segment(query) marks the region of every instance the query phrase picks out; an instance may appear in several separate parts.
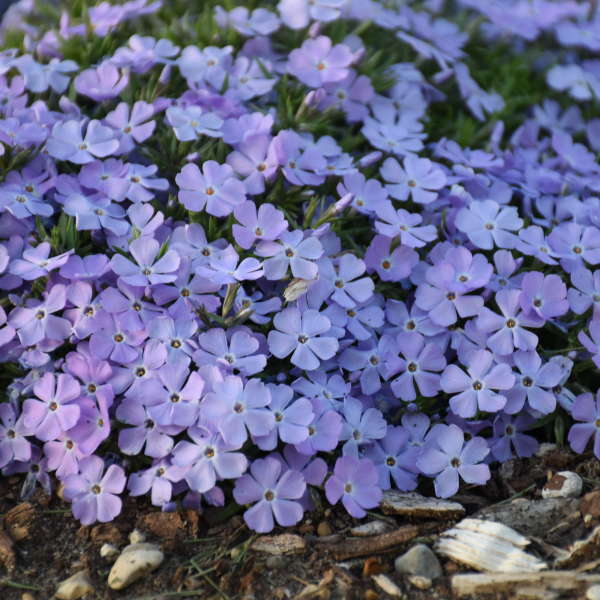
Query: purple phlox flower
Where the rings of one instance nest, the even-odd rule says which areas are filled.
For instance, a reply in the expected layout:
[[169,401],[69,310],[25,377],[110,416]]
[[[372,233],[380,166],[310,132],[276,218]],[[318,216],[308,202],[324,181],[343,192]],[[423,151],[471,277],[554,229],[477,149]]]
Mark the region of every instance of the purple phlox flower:
[[148,414],[159,426],[177,425],[175,426],[189,427],[196,422],[199,410],[199,404],[204,388],[204,381],[198,373],[188,371],[189,360],[183,360],[177,363],[169,363],[159,368],[155,377],[142,381],[136,391],[136,395],[143,403],[148,405]]
[[[7,176],[4,183],[0,187],[0,206],[19,219],[24,219],[33,215],[48,217],[55,211],[51,205],[43,201],[43,194],[54,186],[54,177],[48,172],[43,171],[35,176],[31,175],[26,178],[16,171],[10,171]],[[24,176],[27,171],[27,167],[23,171]]]
[[3,469],[2,474],[8,476],[17,473],[26,473],[25,479],[22,486],[19,496],[23,501],[28,500],[36,490],[38,483],[49,496],[52,492],[52,482],[48,472],[47,459],[37,446],[32,446],[30,459],[26,461],[14,461],[10,463]]
[[4,402],[0,404],[0,468],[3,468],[10,463],[17,461],[27,462],[31,457],[31,445],[27,438],[31,433],[31,429],[24,424],[24,414],[17,415],[14,407],[9,403]]
[[276,280],[283,279],[286,275],[289,266],[294,277],[308,280],[315,279],[318,273],[318,268],[315,261],[323,255],[323,246],[316,236],[304,237],[304,233],[299,230],[281,232],[278,241],[264,241],[259,243],[256,249],[256,255],[263,257],[270,257],[264,261],[263,266],[265,277],[269,280]]
[[46,91],[49,87],[58,94],[62,94],[68,86],[70,81],[70,73],[77,71],[79,67],[74,61],[70,60],[61,61],[57,58],[53,58],[46,64],[41,64],[35,61],[30,54],[25,54],[16,59],[13,64],[20,72],[23,76],[26,89],[35,93],[41,93]]
[[381,389],[381,379],[387,380],[391,376],[397,372],[400,364],[398,357],[398,347],[393,337],[389,335],[383,335],[378,339],[372,337],[366,341],[357,345],[346,348],[339,356],[339,365],[351,374],[353,380],[359,379],[362,393],[369,395],[375,393]]
[[511,231],[517,231],[523,226],[523,221],[519,218],[516,207],[502,207],[493,200],[472,201],[469,206],[460,209],[456,215],[455,224],[458,229],[466,234],[471,242],[478,248],[490,250],[496,246],[500,248],[514,248],[518,240],[516,235]]
[[128,168],[127,177],[130,183],[126,197],[133,202],[147,202],[153,199],[155,195],[151,190],[159,190],[164,191],[169,188],[169,183],[167,179],[154,177],[158,170],[157,165],[144,165],[129,163]]
[[507,401],[504,411],[508,414],[515,414],[522,410],[526,401],[532,410],[544,414],[549,414],[556,408],[556,397],[551,390],[563,379],[563,369],[559,363],[552,361],[543,364],[539,355],[534,351],[526,352],[520,351],[512,354],[512,359],[519,372],[513,387],[506,392]]
[[571,135],[563,131],[555,130],[552,135],[552,147],[563,161],[571,168],[583,174],[597,173],[600,168],[596,160],[594,153],[589,151],[583,144],[574,143]]
[[341,499],[344,506],[350,515],[357,518],[363,518],[366,514],[365,510],[377,507],[382,497],[382,492],[378,484],[379,474],[374,464],[367,458],[361,459],[351,456],[343,456],[337,459],[333,473],[326,482],[325,487],[326,497],[331,504],[335,504]]
[[62,433],[72,428],[78,421],[80,414],[80,406],[72,401],[80,396],[80,385],[73,377],[67,374],[60,374],[55,377],[52,373],[46,373],[33,385],[33,390],[37,399],[30,398],[26,400],[23,405],[24,424],[39,440],[46,441],[56,439]]
[[69,433],[64,433],[59,436],[57,440],[49,441],[44,444],[44,454],[47,459],[48,471],[55,471],[57,479],[62,480],[66,477],[73,474],[77,474],[79,469],[79,461],[86,456],[79,448],[77,442],[70,437]]
[[232,168],[228,164],[221,165],[211,160],[203,163],[201,171],[194,163],[187,164],[176,177],[176,182],[180,189],[178,196],[181,203],[189,210],[197,212],[205,210],[209,214],[220,217],[229,215],[235,207],[241,205],[246,198],[244,183],[235,178]]
[[375,440],[385,437],[387,424],[381,412],[375,408],[365,408],[361,401],[353,397],[349,397],[344,400],[342,412],[344,419],[343,426],[340,439],[346,443],[343,446],[343,454],[353,456],[358,458],[359,454],[359,448],[370,445]]
[[600,270],[596,270],[592,272],[582,267],[570,272],[571,282],[574,287],[568,289],[567,295],[571,309],[577,314],[583,314],[593,305],[592,319],[600,319]]
[[255,460],[250,467],[250,473],[243,476],[236,480],[233,492],[235,501],[241,505],[257,502],[244,513],[244,519],[250,528],[260,533],[270,532],[274,526],[274,519],[280,526],[292,526],[299,522],[303,514],[301,503],[294,501],[300,499],[304,495],[306,488],[306,483],[301,473],[293,470],[285,470],[281,462],[273,457]]
[[211,85],[214,89],[218,90],[222,89],[226,77],[232,63],[232,58],[233,46],[227,46],[221,47],[209,46],[205,47],[201,50],[195,46],[187,46],[182,52],[176,62],[182,75],[188,80],[188,83],[199,84],[203,82]]
[[256,136],[266,137],[271,140],[271,133],[274,123],[274,119],[272,114],[257,111],[247,113],[240,116],[226,119],[223,126],[223,141],[233,146],[241,144],[249,138],[253,138]]
[[330,402],[319,398],[313,398],[311,401],[314,418],[308,425],[308,437],[302,442],[295,444],[295,448],[302,454],[307,455],[313,455],[320,451],[329,452],[335,449],[339,442],[343,425],[343,420],[340,414],[330,408]]
[[248,295],[242,287],[240,287],[236,296],[233,307],[237,315],[241,313],[248,314],[251,321],[258,324],[267,324],[272,318],[263,315],[279,311],[282,305],[281,299],[277,297],[273,297],[263,300],[266,296],[259,291],[253,293]]
[[538,271],[530,271],[525,274],[522,280],[522,292],[520,298],[520,305],[526,315],[533,319],[538,318],[544,321],[565,314],[569,308],[569,304],[566,298],[567,292],[566,286],[559,276],[554,274],[544,276],[544,274]]
[[233,224],[232,229],[235,240],[242,248],[248,249],[254,244],[256,240],[265,241],[272,241],[278,238],[287,228],[288,224],[284,217],[283,213],[277,209],[271,204],[262,204],[257,208],[254,202],[247,201],[235,208],[234,213],[236,220],[241,224]]
[[66,263],[73,251],[71,250],[56,256],[50,258],[51,246],[49,242],[43,242],[34,247],[28,247],[22,251],[22,258],[16,258],[11,261],[9,267],[9,272],[27,281],[32,281],[47,276],[51,271],[60,267]]
[[[103,290],[100,294],[100,300],[104,311],[116,316],[119,318],[120,325],[128,330],[137,331],[144,329],[148,324],[163,312],[162,310],[153,303],[144,300],[144,288],[135,287],[119,281],[116,287],[111,286]],[[106,325],[103,320],[103,326],[106,327]]]
[[470,75],[468,67],[463,63],[456,63],[454,66],[454,72],[456,81],[459,87],[460,92],[472,114],[480,121],[485,121],[485,113],[491,114],[502,110],[505,106],[505,102],[501,95],[495,92],[485,92]]
[[425,281],[417,286],[415,305],[426,312],[434,323],[446,327],[456,322],[457,315],[463,318],[477,315],[483,305],[483,299],[479,296],[471,295],[467,293],[484,285],[489,281],[493,269],[481,254],[473,256],[466,248],[452,248],[446,255],[444,261],[428,268],[425,273]]
[[556,265],[558,261],[554,259],[559,255],[550,248],[549,244],[542,228],[535,225],[533,225],[519,231],[519,240],[515,246],[517,250],[528,256],[533,256],[542,262],[549,265]]
[[594,455],[600,459],[600,393],[597,393],[595,400],[592,393],[585,393],[576,397],[571,413],[572,418],[580,422],[573,425],[570,430],[568,436],[568,440],[571,447],[576,453],[583,453],[590,439],[593,434],[594,439],[593,446]]
[[142,383],[151,379],[156,378],[158,369],[166,363],[167,359],[167,350],[165,345],[162,341],[155,339],[150,339],[144,344],[142,353],[134,360],[125,364],[125,366],[113,366],[113,375],[110,380],[110,385],[116,394],[124,393],[129,397],[139,398],[142,402],[145,400],[141,386]]
[[100,102],[117,97],[120,93],[129,83],[129,74],[127,69],[121,71],[114,65],[107,61],[94,68],[85,69],[75,78],[74,83],[77,92],[94,100]]
[[327,159],[314,144],[307,144],[306,140],[294,131],[290,130],[282,130],[272,140],[270,149],[281,167],[285,178],[294,185],[301,186],[305,185],[316,186],[320,185],[324,182],[326,177],[321,173],[327,168]]
[[494,253],[493,259],[494,261],[495,272],[486,287],[492,291],[496,292],[502,289],[520,289],[520,276],[516,274],[523,261],[523,257],[514,258],[511,251],[507,250],[499,250]]
[[248,435],[247,430],[254,436],[262,436],[268,434],[275,424],[274,415],[266,407],[270,404],[271,396],[269,389],[257,379],[251,379],[244,385],[239,377],[229,375],[222,382],[218,382],[213,385],[214,391],[207,394],[201,404],[201,418],[218,424],[219,431],[226,442],[240,447],[246,440]]
[[332,45],[331,39],[326,36],[320,36],[315,39],[306,39],[301,47],[294,50],[290,53],[288,63],[288,72],[296,77],[303,83],[314,88],[320,88],[324,83],[340,81],[345,78],[349,72],[348,68],[354,61],[354,57],[349,47],[343,44]]
[[379,486],[383,490],[391,489],[392,479],[397,488],[402,491],[413,491],[417,486],[417,476],[419,469],[415,466],[419,451],[418,447],[409,445],[409,431],[401,426],[388,426],[385,437],[366,448],[365,457],[371,460],[377,469],[379,476]]
[[129,477],[127,488],[131,496],[139,496],[151,492],[151,501],[154,506],[163,506],[171,500],[173,489],[173,484],[182,480],[186,472],[185,468],[171,463],[167,460],[162,458],[154,461],[150,468],[133,473]]
[[203,307],[210,312],[215,312],[220,304],[220,299],[213,294],[221,288],[220,284],[202,277],[193,274],[192,263],[183,251],[181,246],[177,245],[172,242],[170,247],[177,250],[181,257],[180,265],[177,271],[177,279],[170,284],[161,284],[152,287],[152,295],[155,302],[160,306],[175,300],[175,302],[169,307],[173,314],[189,313],[199,307]]
[[127,167],[122,161],[112,158],[103,161],[98,160],[88,163],[81,168],[78,179],[81,186],[101,192],[105,196],[118,202],[123,201],[127,194],[130,182],[127,178]]
[[333,21],[340,17],[343,10],[348,0],[280,0],[277,6],[279,12],[282,20],[285,25],[293,29],[301,29],[307,26],[311,19],[316,21],[327,22]]
[[524,328],[527,327],[540,327],[544,322],[535,315],[529,315],[521,311],[520,302],[521,292],[517,289],[504,289],[497,292],[495,298],[501,313],[501,316],[486,307],[482,307],[477,317],[476,324],[479,330],[490,335],[487,340],[487,347],[497,355],[504,356],[512,354],[516,348],[520,350],[534,350],[538,343],[538,336]]
[[172,106],[166,109],[166,120],[173,128],[176,138],[180,141],[189,141],[196,140],[199,136],[218,137],[222,136],[221,128],[223,124],[223,120],[216,114],[212,112],[207,112],[199,106],[191,105],[186,107]]
[[175,272],[179,266],[180,260],[179,255],[173,250],[168,250],[157,260],[161,247],[157,240],[147,237],[141,237],[132,241],[129,246],[129,250],[136,263],[134,263],[120,254],[115,254],[111,260],[111,267],[121,280],[131,285],[138,286],[153,285],[172,282],[178,277]]
[[443,391],[450,394],[455,394],[450,399],[450,408],[456,414],[464,418],[474,417],[478,410],[488,412],[497,412],[503,409],[507,401],[506,397],[496,392],[496,390],[510,390],[515,382],[515,377],[509,365],[504,363],[494,364],[494,356],[488,350],[477,350],[470,355],[469,366],[466,373],[455,364],[448,365],[442,374],[440,384]]
[[197,323],[191,319],[179,318],[174,319],[169,316],[158,316],[149,322],[148,327],[149,338],[159,340],[166,348],[168,357],[167,362],[171,363],[186,359],[185,356],[191,357],[198,346],[196,340],[192,339],[197,331],[198,327]]
[[332,329],[338,328],[341,331],[335,333],[336,337],[344,337],[344,329],[355,338],[360,341],[365,341],[373,336],[373,330],[383,326],[384,324],[384,310],[378,305],[376,297],[372,297],[371,301],[363,305],[358,305],[352,308],[345,308],[334,303],[330,304],[322,313],[329,318],[332,324]]
[[380,170],[381,177],[387,182],[386,189],[391,196],[399,200],[407,200],[410,194],[413,202],[420,204],[427,204],[434,201],[438,196],[438,191],[446,185],[447,179],[443,170],[430,160],[411,155],[404,158],[403,169],[395,158],[387,158]]
[[306,376],[296,379],[292,384],[292,388],[299,394],[310,399],[319,399],[323,401],[325,406],[330,408],[335,407],[336,409],[341,405],[341,401],[349,395],[351,390],[351,384],[345,381],[341,375],[336,373],[329,375],[320,371],[315,371],[306,374]]
[[275,329],[271,330],[268,335],[269,350],[278,358],[284,358],[291,354],[291,363],[308,371],[319,368],[320,360],[327,360],[333,357],[339,348],[339,344],[336,338],[324,335],[331,329],[331,323],[329,319],[315,309],[309,309],[301,313],[297,307],[289,307],[275,315],[273,322]]
[[111,430],[111,423],[108,411],[114,401],[114,394],[110,386],[106,385],[97,391],[94,398],[90,397],[82,397],[77,400],[80,408],[80,416],[76,426],[69,430],[68,434],[77,445],[78,449],[86,456],[92,454],[110,434]]
[[43,301],[32,301],[25,306],[13,309],[9,316],[9,325],[15,328],[21,342],[25,346],[30,346],[38,343],[45,339],[59,341],[63,340],[70,336],[72,330],[70,322],[66,319],[53,314],[63,309],[66,303],[66,287],[61,284],[56,284],[49,291]]
[[417,214],[408,212],[404,209],[395,209],[391,202],[387,201],[378,205],[376,210],[377,217],[381,220],[376,221],[375,226],[376,231],[381,234],[390,238],[395,238],[399,236],[402,244],[412,248],[419,248],[436,239],[438,234],[435,226],[431,225],[419,226],[422,221],[422,217]]
[[92,120],[87,124],[85,136],[81,135],[83,122],[75,120],[69,120],[62,122],[57,122],[54,126],[46,144],[46,148],[50,156],[60,160],[66,160],[78,164],[85,164],[93,161],[95,157],[104,158],[116,152],[119,146],[119,142],[115,137],[114,130],[101,124],[99,120]]
[[583,129],[584,125],[579,107],[575,106],[571,106],[563,111],[559,103],[551,99],[545,99],[541,106],[534,106],[533,113],[536,122],[551,132],[556,128],[573,133]]
[[373,296],[374,283],[369,276],[360,277],[366,272],[366,266],[363,260],[358,258],[353,254],[348,253],[341,256],[334,262],[325,258],[319,261],[319,271],[320,279],[327,287],[327,295],[338,304],[345,308],[352,308],[369,300]]
[[351,206],[360,213],[370,215],[374,214],[378,206],[386,201],[388,197],[387,191],[381,183],[374,179],[366,179],[362,173],[356,172],[344,176],[343,182],[338,184],[337,191],[341,197],[352,194]]
[[270,135],[264,134],[258,134],[247,136],[237,144],[236,149],[228,155],[226,161],[238,175],[244,178],[244,184],[248,194],[253,195],[263,193],[265,189],[265,182],[272,179],[278,169],[278,162],[273,149]]
[[103,476],[104,466],[104,461],[95,455],[82,459],[79,465],[79,473],[70,475],[64,479],[64,495],[65,499],[72,502],[73,515],[85,525],[89,525],[97,520],[101,522],[108,522],[114,519],[121,511],[122,503],[118,495],[123,491],[126,481],[126,477],[122,468],[114,464],[109,466]]
[[226,92],[226,96],[238,100],[247,101],[257,97],[267,95],[272,89],[278,80],[274,77],[268,75],[272,74],[270,61],[264,59],[258,60],[245,56],[238,56],[229,72],[228,81],[228,88]]
[[579,332],[577,338],[582,345],[592,354],[592,359],[596,366],[600,367],[600,320],[591,320],[588,325],[589,335],[582,331]]
[[439,372],[443,371],[446,366],[446,360],[443,353],[443,349],[436,343],[426,343],[426,339],[419,334],[414,333],[400,333],[398,337],[398,347],[400,351],[399,368],[402,373],[391,382],[391,388],[395,396],[407,402],[413,402],[416,398],[415,383],[421,396],[432,397],[440,390],[440,377]]
[[389,335],[393,335],[404,332],[408,333],[415,332],[427,337],[432,337],[444,332],[445,328],[441,326],[434,324],[428,316],[428,313],[419,308],[414,303],[410,310],[404,302],[391,299],[387,299],[385,309],[385,317],[388,322],[396,327],[388,330]]
[[426,442],[428,433],[430,429],[430,420],[428,416],[419,412],[405,412],[401,420],[402,426],[409,432],[409,445],[414,446],[419,448],[423,447]]
[[92,355],[88,344],[79,344],[76,352],[69,352],[66,357],[64,367],[65,371],[80,380],[81,386],[81,396],[87,396],[95,398],[98,391],[104,388],[109,381],[112,375],[112,369],[110,365],[107,361],[101,360]]
[[236,375],[250,376],[262,371],[266,364],[266,356],[259,352],[259,340],[248,330],[239,329],[234,331],[213,328],[208,331],[199,335],[197,340],[199,348],[194,354],[194,361],[198,364],[215,364],[225,373],[232,373]]
[[92,195],[83,191],[76,180],[60,175],[57,181],[57,189],[59,193],[56,197],[57,201],[61,202],[65,213],[74,217],[77,230],[96,230],[104,228],[117,235],[124,235],[130,230],[127,221],[123,219],[125,212],[121,206],[112,202],[110,198],[99,193]]
[[474,437],[465,443],[464,434],[460,428],[454,424],[448,425],[439,424],[434,427],[435,435],[430,436],[430,442],[425,446],[417,460],[417,467],[426,475],[435,476],[434,486],[437,497],[447,498],[457,493],[459,486],[459,475],[466,483],[483,485],[490,477],[489,467],[485,464],[478,464],[486,458],[490,451],[486,441],[480,437]]
[[[422,140],[426,136],[421,132],[422,126],[418,122],[411,120],[406,120],[398,122],[382,121],[377,118],[368,117],[364,120],[364,124],[361,133],[365,136],[372,146],[380,150],[394,154],[398,156],[404,156],[418,152],[423,149],[423,144]],[[373,107],[373,101],[369,104]]]
[[114,361],[126,364],[135,361],[139,355],[139,347],[147,337],[147,333],[144,329],[133,330],[129,329],[124,326],[125,319],[118,315],[114,315],[106,313],[100,313],[96,318],[100,320],[99,327],[91,334],[90,343],[98,357],[104,359],[109,358]]
[[527,435],[521,432],[534,424],[535,420],[531,415],[525,414],[514,417],[508,415],[500,414],[494,419],[493,430],[494,436],[491,441],[490,446],[491,453],[496,460],[504,462],[513,457],[513,449],[517,457],[527,458],[533,456],[539,447],[539,443],[534,437]]
[[179,52],[180,48],[167,39],[163,38],[156,40],[154,37],[135,34],[128,39],[128,46],[124,46],[117,49],[110,62],[121,68],[125,67],[129,68],[136,73],[145,73],[156,64],[164,64],[168,65],[172,63],[174,58]]
[[583,226],[577,223],[570,222],[568,223],[562,223],[554,228],[548,236],[548,242],[551,248],[560,259],[560,263],[566,272],[570,273],[579,267],[583,267],[585,262],[594,265],[600,264],[600,231],[597,227],[591,226]]
[[125,102],[119,103],[115,109],[107,114],[104,122],[120,133],[118,154],[125,154],[131,152],[134,148],[136,143],[139,144],[143,142],[151,136],[156,126],[156,122],[150,119],[156,114],[153,105],[142,101],[137,101],[131,107]]
[[344,79],[338,81],[325,83],[321,89],[325,91],[326,95],[322,98],[318,105],[319,110],[323,111],[333,107],[337,108],[345,113],[346,120],[351,123],[362,121],[369,115],[367,105],[373,98],[375,93],[369,77],[365,75],[358,75],[353,69],[349,69],[348,73]]
[[368,270],[377,272],[378,276],[384,281],[393,281],[397,282],[410,276],[413,269],[419,262],[419,257],[416,251],[408,246],[400,244],[395,247],[393,239],[382,235],[375,235],[366,251],[364,260]]
[[309,432],[308,427],[312,422],[315,416],[312,410],[312,403],[306,398],[294,398],[294,392],[292,388],[286,385],[267,384],[271,394],[271,402],[268,409],[274,414],[275,426],[268,435],[254,438],[255,443],[263,450],[272,450],[276,448],[279,439],[287,444],[300,444],[308,438]]
[[232,284],[239,281],[254,280],[260,279],[263,275],[262,263],[253,257],[244,258],[238,265],[239,255],[231,245],[225,249],[211,256],[207,265],[200,266],[195,270],[199,276],[204,277],[220,285]]
[[226,240],[220,239],[212,242],[208,242],[205,232],[201,225],[195,223],[176,227],[171,237],[171,247],[175,250],[184,258],[191,259],[192,268],[194,269],[209,262],[211,256],[225,249],[228,244]]
[[98,324],[94,318],[101,307],[98,296],[93,300],[94,291],[90,283],[83,281],[73,281],[67,288],[67,301],[73,308],[64,311],[64,316],[70,320],[73,332],[79,340],[84,339],[96,330]]
[[156,424],[149,415],[147,406],[136,400],[126,397],[117,407],[116,416],[119,421],[132,426],[120,430],[118,440],[120,451],[127,455],[138,455],[145,446],[144,454],[154,458],[160,458],[168,455],[173,447],[173,441],[172,436],[181,432],[184,428],[171,425],[163,427]]
[[[154,237],[157,231],[164,224],[164,217],[163,213],[159,211],[155,212],[154,207],[149,203],[146,204],[141,203],[137,204],[132,204],[126,211],[132,226],[132,233],[133,237]],[[123,249],[127,249],[127,240],[123,240]],[[114,242],[115,247],[118,241]]]
[[172,463],[185,469],[185,479],[191,490],[201,493],[205,493],[214,487],[217,480],[234,479],[241,477],[248,467],[248,462],[244,454],[236,451],[240,447],[225,443],[221,435],[203,427],[189,428],[187,433],[192,441],[182,440],[174,447]]
[[227,12],[220,6],[215,6],[215,19],[220,27],[224,29],[231,27],[243,35],[248,36],[268,36],[277,30],[280,26],[280,21],[276,14],[263,8],[258,8],[249,12],[247,7],[239,6]]

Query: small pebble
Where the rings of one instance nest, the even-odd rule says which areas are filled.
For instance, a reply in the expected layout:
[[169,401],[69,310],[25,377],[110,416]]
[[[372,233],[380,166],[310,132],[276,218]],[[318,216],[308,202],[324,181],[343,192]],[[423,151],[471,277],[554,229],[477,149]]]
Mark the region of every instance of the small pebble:
[[600,600],[600,585],[592,585],[594,586],[589,587],[586,593],[586,599],[589,600]]
[[86,571],[79,571],[59,584],[55,593],[55,597],[59,600],[78,600],[89,594],[94,593],[94,588]]
[[21,597],[21,600],[35,600],[35,598],[32,594],[28,592],[24,592]]
[[356,537],[365,537],[382,534],[392,528],[387,522],[377,520],[375,521],[368,522],[356,527],[352,528],[350,531],[351,534]]
[[387,594],[394,598],[401,598],[403,597],[401,589],[387,576],[383,574],[379,574],[372,577],[377,586],[383,591]]
[[439,561],[436,555],[429,547],[424,544],[417,544],[395,560],[395,569],[398,573],[416,576],[421,576],[433,579],[442,576],[443,572]]
[[577,498],[581,495],[583,487],[583,482],[581,478],[577,473],[570,471],[563,471],[553,475],[550,479],[544,486],[542,490],[542,498]]
[[409,577],[408,576],[408,581],[415,587],[421,590],[426,590],[432,587],[432,580],[427,577],[414,575]]
[[144,534],[140,531],[138,529],[134,529],[129,535],[129,538],[130,544],[137,544],[145,542],[146,538]]
[[111,558],[116,557],[119,553],[118,548],[112,544],[106,543],[101,546],[100,551],[100,556],[103,558]]
[[113,566],[108,577],[108,584],[111,589],[119,590],[123,589],[129,585],[160,566],[164,559],[164,555],[158,545],[147,543],[137,543],[125,547]]
[[327,521],[323,521],[318,524],[317,531],[317,535],[320,537],[331,535],[333,531],[331,527]]

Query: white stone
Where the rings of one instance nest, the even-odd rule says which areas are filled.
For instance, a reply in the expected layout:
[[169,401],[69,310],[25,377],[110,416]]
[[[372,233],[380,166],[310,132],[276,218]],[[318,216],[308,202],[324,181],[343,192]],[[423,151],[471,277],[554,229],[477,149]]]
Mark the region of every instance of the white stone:
[[134,529],[129,535],[129,538],[130,544],[137,544],[142,543],[146,541],[146,538],[144,534],[140,531],[138,529]]
[[408,581],[415,587],[418,589],[425,590],[431,588],[432,584],[432,580],[427,577],[414,575],[408,577]]
[[59,600],[78,600],[95,591],[86,571],[81,570],[59,584],[55,593],[55,597]]
[[577,498],[582,495],[583,483],[582,479],[577,473],[570,471],[563,471],[555,474],[546,484],[542,490],[542,498]]
[[108,584],[111,589],[119,590],[123,589],[150,572],[158,568],[164,559],[164,555],[157,545],[148,543],[138,543],[126,546],[114,564],[108,576]]
[[113,545],[109,543],[104,543],[100,549],[100,556],[103,558],[108,558],[108,559],[118,556],[119,552],[118,548]]
[[403,596],[401,589],[387,576],[383,574],[379,574],[377,575],[373,575],[372,577],[376,585],[383,591],[387,594],[394,598],[402,598]]
[[367,537],[382,534],[390,530],[391,526],[387,523],[379,520],[368,522],[353,528],[350,531],[351,535],[357,537]]
[[592,585],[594,586],[589,587],[586,593],[586,599],[589,600],[600,600],[600,585]]

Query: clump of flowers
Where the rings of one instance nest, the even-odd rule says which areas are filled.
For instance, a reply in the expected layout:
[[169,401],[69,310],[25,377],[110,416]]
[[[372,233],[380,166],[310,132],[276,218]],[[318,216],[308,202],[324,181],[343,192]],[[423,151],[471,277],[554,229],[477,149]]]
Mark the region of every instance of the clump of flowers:
[[[0,468],[3,474],[25,473],[24,495],[60,482],[77,518],[84,524],[114,519],[121,510],[123,493],[147,497],[163,510],[238,502],[249,527],[261,532],[298,523],[317,493],[359,518],[378,505],[385,489],[413,490],[429,480],[440,497],[455,495],[461,483],[485,485],[492,462],[533,455],[541,439],[568,441],[577,453],[591,446],[600,459],[600,401],[597,368],[600,363],[600,108],[599,13],[595,3],[460,0],[449,15],[439,1],[392,3],[375,0],[284,0],[227,11],[214,0],[197,3],[201,14],[181,0],[132,0],[71,11],[40,13],[26,0],[9,10],[0,29],[0,309]],[[542,33],[546,59],[538,61]]]

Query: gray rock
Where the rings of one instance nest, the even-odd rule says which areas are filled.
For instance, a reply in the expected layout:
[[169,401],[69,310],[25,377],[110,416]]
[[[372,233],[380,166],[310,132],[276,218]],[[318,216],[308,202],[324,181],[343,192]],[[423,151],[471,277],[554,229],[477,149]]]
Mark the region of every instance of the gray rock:
[[570,471],[564,471],[554,474],[548,482],[544,486],[542,490],[542,498],[577,498],[581,495],[583,487],[583,480],[577,473]]
[[572,513],[578,510],[580,500],[571,498],[549,498],[538,500],[531,500],[519,497],[511,502],[489,506],[475,513],[474,518],[499,522],[511,527],[523,535],[545,538],[545,534]]
[[459,518],[465,514],[465,508],[459,503],[441,499],[429,497],[425,497],[417,493],[412,492],[406,493],[395,490],[385,490],[380,506],[384,514],[390,514],[413,518],[439,519],[439,520]]
[[395,562],[395,570],[399,573],[418,576],[433,579],[442,576],[443,572],[439,561],[434,552],[427,546],[423,544],[417,544],[401,556],[398,557]]

